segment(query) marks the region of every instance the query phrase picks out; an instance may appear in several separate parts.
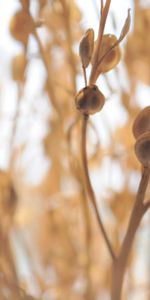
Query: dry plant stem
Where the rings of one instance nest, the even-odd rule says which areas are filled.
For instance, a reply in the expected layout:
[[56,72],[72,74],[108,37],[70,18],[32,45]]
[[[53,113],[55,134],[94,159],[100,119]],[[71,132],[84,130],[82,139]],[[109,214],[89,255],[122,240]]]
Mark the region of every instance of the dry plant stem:
[[89,116],[87,115],[83,115],[82,126],[82,140],[81,144],[82,150],[81,148],[82,153],[82,157],[83,167],[85,179],[85,184],[87,193],[93,205],[98,223],[102,233],[104,239],[111,257],[114,262],[115,259],[115,255],[111,244],[109,240],[106,232],[102,221],[97,207],[95,195],[92,187],[89,175],[87,158],[86,147],[86,139],[87,125]]
[[8,279],[10,276],[10,280],[14,279],[17,284],[18,282],[18,278],[15,265],[14,259],[12,254],[12,250],[10,244],[10,234],[9,232],[5,233],[3,231],[1,221],[0,223],[0,242],[1,246],[0,251],[0,256],[2,260],[0,263],[0,273],[5,274],[5,272],[7,277],[6,269],[8,272],[8,268],[9,270]]
[[10,170],[13,165],[14,154],[13,151],[14,146],[15,138],[17,131],[18,121],[20,113],[20,109],[21,101],[23,94],[23,90],[24,90],[22,85],[18,84],[18,90],[17,101],[17,105],[15,113],[13,120],[12,129],[12,131],[9,144],[10,152],[10,158],[9,160]]
[[104,3],[103,5],[103,0],[100,0],[101,4],[101,12],[102,14]]
[[90,84],[94,83],[95,81],[95,72],[97,67],[98,59],[100,51],[102,40],[103,35],[106,21],[109,10],[110,5],[111,1],[112,0],[106,0],[106,3],[104,7],[102,9],[102,5],[101,8],[101,17],[99,27],[98,36],[97,45],[95,53],[93,60],[93,64],[90,76]]
[[124,240],[122,244],[121,250],[118,256],[114,262],[113,264],[112,277],[112,289],[111,300],[121,300],[121,295],[124,277],[127,263],[130,252],[136,232],[142,219],[142,218],[149,207],[149,205],[143,203],[150,176],[150,168],[144,168],[138,190],[135,203],[131,214],[127,231]]
[[87,81],[86,68],[83,66],[82,66],[84,78],[85,84],[86,87],[87,85]]
[[71,77],[73,85],[73,90],[75,94],[76,92],[76,74],[77,76],[76,67],[76,62],[75,64],[74,54],[72,49],[73,45],[73,41],[71,27],[70,21],[69,8],[66,2],[66,0],[60,0],[60,2],[62,6],[63,9],[64,25],[66,33],[67,40],[68,44],[68,52],[69,60],[70,64],[69,64],[71,72]]
[[80,167],[76,168],[75,169],[73,163],[78,161],[77,157],[73,154],[71,147],[72,131],[74,127],[78,122],[80,119],[80,114],[74,121],[71,125],[68,131],[68,134],[67,138],[69,146],[69,156],[73,158],[71,163],[70,164],[73,174],[78,181],[79,185],[81,185],[81,205],[84,223],[85,235],[85,246],[86,252],[85,271],[85,276],[87,283],[85,293],[85,299],[90,300],[92,300],[96,297],[92,297],[94,292],[92,286],[91,269],[92,265],[91,248],[92,231],[91,220],[91,216],[89,207],[89,203],[85,200],[86,196],[85,191],[82,185],[81,184],[82,180],[80,172]]
[[35,29],[34,32],[34,36],[38,44],[40,52],[41,52],[41,54],[45,68],[47,72],[48,88],[48,94],[52,104],[57,114],[60,116],[60,110],[58,106],[54,91],[52,79],[52,75],[49,67],[49,61],[46,53],[44,49],[40,39]]
[[91,253],[91,244],[92,232],[91,221],[91,217],[88,202],[86,201],[85,200],[86,195],[84,190],[82,190],[81,198],[84,221],[85,233],[85,238],[86,256],[87,256],[85,268],[87,281],[87,286],[85,294],[87,300],[92,300],[93,298],[92,280],[91,275],[92,260]]

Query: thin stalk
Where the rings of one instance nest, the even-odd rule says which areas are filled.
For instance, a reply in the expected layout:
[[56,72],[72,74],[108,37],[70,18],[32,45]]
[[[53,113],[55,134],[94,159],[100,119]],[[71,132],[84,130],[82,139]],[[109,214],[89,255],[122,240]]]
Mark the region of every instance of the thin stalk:
[[84,78],[85,84],[85,88],[87,85],[87,79],[86,68],[83,66],[82,66]]
[[49,60],[47,54],[44,49],[38,34],[35,29],[34,31],[34,36],[38,44],[41,55],[45,68],[47,72],[48,89],[48,95],[53,106],[57,114],[60,116],[60,110],[58,105],[57,102],[54,91],[52,79],[52,76],[49,65]]
[[101,50],[102,39],[103,35],[108,14],[111,1],[112,0],[106,0],[106,3],[102,10],[102,5],[101,8],[101,17],[99,25],[98,37],[96,51],[95,49],[95,54],[93,60],[93,64],[90,76],[90,83],[94,83],[95,81],[95,77],[96,73],[97,65],[99,54]]
[[92,228],[91,215],[88,201],[85,201],[86,197],[85,189],[81,183],[82,182],[82,178],[79,165],[74,166],[75,161],[77,164],[78,160],[72,150],[71,145],[72,135],[72,131],[74,127],[78,122],[80,118],[80,116],[78,116],[71,125],[68,131],[68,137],[67,135],[69,154],[70,158],[72,158],[70,162],[71,169],[73,174],[76,178],[78,182],[81,187],[81,206],[83,217],[85,233],[85,243],[86,259],[84,267],[85,269],[85,276],[87,284],[86,283],[85,298],[87,300],[93,300],[94,298],[94,292],[95,292],[92,285],[92,275],[91,277],[92,263],[91,247],[92,237]]
[[101,6],[101,12],[102,14],[104,4],[103,1],[104,0],[100,0]]
[[148,168],[144,168],[139,186],[137,194],[135,203],[131,214],[127,231],[123,242],[122,245],[120,253],[116,260],[114,261],[112,275],[112,289],[111,300],[119,300],[121,299],[121,295],[124,277],[128,259],[130,253],[134,238],[140,223],[146,211],[148,210],[149,206],[144,204],[144,199],[149,180],[150,176],[150,169]]
[[114,262],[115,259],[115,255],[111,244],[109,240],[99,213],[96,202],[96,198],[93,190],[89,175],[88,165],[86,147],[86,135],[87,131],[88,115],[83,115],[82,128],[82,140],[81,144],[82,158],[83,167],[85,180],[85,185],[86,191],[93,205],[98,223],[102,233],[104,239],[109,252],[111,257]]
[[9,160],[9,169],[13,168],[14,160],[14,150],[15,140],[17,132],[18,123],[20,114],[21,102],[22,97],[24,92],[24,88],[23,88],[22,84],[18,83],[18,93],[16,101],[17,101],[15,114],[14,114],[12,126],[12,130],[9,143],[9,149],[10,153]]
[[62,5],[64,20],[64,27],[66,34],[67,41],[68,51],[69,64],[71,73],[73,88],[74,93],[76,93],[76,77],[77,73],[75,60],[73,50],[73,40],[71,28],[70,19],[70,13],[69,8],[65,0],[60,0],[61,5]]
[[82,190],[81,198],[82,208],[84,220],[85,235],[86,251],[86,263],[85,267],[87,283],[87,289],[86,287],[85,295],[87,300],[92,300],[93,298],[93,291],[94,293],[92,286],[91,270],[92,266],[91,247],[92,231],[91,220],[91,216],[89,208],[89,204],[88,201],[85,201],[85,196],[86,198],[85,192],[86,191]]

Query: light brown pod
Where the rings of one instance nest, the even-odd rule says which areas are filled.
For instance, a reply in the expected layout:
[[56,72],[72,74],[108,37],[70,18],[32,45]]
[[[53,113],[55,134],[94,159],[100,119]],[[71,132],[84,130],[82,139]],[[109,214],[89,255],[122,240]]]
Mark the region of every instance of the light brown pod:
[[150,132],[147,132],[143,134],[139,136],[139,137],[136,142],[135,147],[135,152],[138,159],[141,163],[142,165],[146,167],[150,167]]
[[89,64],[91,60],[93,52],[94,46],[94,33],[93,29],[88,29],[85,34],[80,43],[79,50],[80,58],[81,56],[82,65],[84,68],[88,67]]
[[134,136],[136,139],[142,134],[148,131],[150,132],[150,106],[145,107],[142,111],[141,109],[140,113],[137,116],[133,124],[133,128],[132,128]]
[[[99,52],[98,62],[100,62],[99,66],[98,64],[98,69],[99,73],[104,73],[109,71],[115,67],[119,62],[121,57],[120,49],[118,45],[113,48],[113,46],[117,41],[116,35],[106,34],[104,36],[103,34],[101,49],[100,54]],[[112,50],[109,51],[109,48],[110,50],[112,46]],[[106,54],[107,53],[109,54]]]
[[82,89],[77,95],[75,99],[76,107],[82,114],[87,114],[85,115],[93,114],[101,110],[105,102],[105,98],[103,94],[100,91],[97,86],[92,84]]

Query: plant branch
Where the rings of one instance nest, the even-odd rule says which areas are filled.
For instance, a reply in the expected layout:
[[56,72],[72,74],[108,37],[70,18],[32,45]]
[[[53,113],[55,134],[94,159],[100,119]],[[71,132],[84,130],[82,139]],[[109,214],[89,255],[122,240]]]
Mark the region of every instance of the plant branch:
[[83,216],[84,225],[85,231],[85,243],[86,255],[85,268],[85,272],[87,283],[85,293],[85,299],[89,300],[93,299],[93,296],[94,290],[92,286],[92,278],[91,274],[92,262],[91,248],[92,234],[92,224],[90,210],[88,201],[85,201],[86,195],[85,189],[84,188],[82,184],[82,178],[79,165],[77,164],[76,166],[73,164],[78,163],[78,160],[74,154],[71,148],[72,130],[79,120],[79,118],[76,118],[68,130],[68,134],[67,139],[69,145],[68,145],[70,160],[71,171],[72,171],[78,182],[81,187],[81,205]]
[[60,110],[58,105],[57,102],[54,91],[52,79],[52,76],[49,65],[49,60],[45,50],[44,49],[43,45],[42,44],[38,34],[35,28],[33,35],[34,33],[34,36],[38,44],[39,48],[42,58],[45,68],[47,72],[48,89],[47,90],[49,97],[54,108],[59,116],[60,116]]
[[92,287],[92,278],[91,274],[92,264],[91,245],[92,239],[92,229],[91,216],[89,207],[89,203],[86,201],[85,200],[86,195],[84,190],[82,187],[81,196],[81,200],[83,215],[84,220],[85,236],[86,257],[86,263],[85,267],[87,283],[87,288],[85,294],[87,300],[92,300],[93,293],[94,291]]
[[[101,2],[101,19],[100,19],[98,35],[97,44],[94,57],[93,60],[93,64],[90,76],[90,84],[95,82],[95,73],[97,68],[97,64],[99,55],[101,49],[102,39],[105,27],[107,16],[108,14],[111,1],[112,0],[106,0],[106,3],[104,8]],[[103,7],[103,10],[102,8]]]
[[62,4],[63,13],[64,27],[66,34],[67,41],[68,47],[69,64],[71,72],[73,86],[73,90],[75,94],[76,92],[76,78],[77,72],[75,60],[73,50],[73,41],[71,27],[70,23],[70,19],[69,6],[67,6],[67,4],[65,0],[60,0],[61,6]]
[[82,66],[84,78],[85,84],[85,88],[87,85],[87,81],[86,68],[83,66]]
[[100,0],[101,4],[101,13],[102,15],[103,7],[104,5],[103,0]]
[[85,180],[85,185],[87,193],[93,205],[98,223],[102,233],[104,239],[111,257],[114,262],[115,259],[115,255],[111,244],[109,240],[106,232],[102,221],[98,210],[96,202],[96,198],[92,187],[89,175],[87,158],[86,145],[86,135],[87,131],[88,115],[83,115],[82,128],[82,141],[81,145],[82,149],[81,148],[82,154],[82,159],[84,172]]
[[135,203],[131,214],[127,231],[124,239],[122,245],[120,253],[116,260],[115,260],[113,265],[112,284],[112,296],[111,300],[120,300],[121,298],[121,294],[123,282],[123,280],[128,259],[130,253],[134,238],[142,218],[147,210],[148,210],[149,206],[144,204],[144,199],[149,180],[150,176],[150,168],[144,168],[142,174],[142,175],[137,194]]

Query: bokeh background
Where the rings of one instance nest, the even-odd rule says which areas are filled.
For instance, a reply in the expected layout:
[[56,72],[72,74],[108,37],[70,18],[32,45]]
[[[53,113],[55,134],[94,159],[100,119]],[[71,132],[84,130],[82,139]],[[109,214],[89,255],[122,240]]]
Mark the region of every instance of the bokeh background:
[[[20,23],[16,25],[17,14],[28,1],[11,0],[0,0],[0,7],[0,246],[0,300],[10,299],[21,300],[35,299],[40,300],[83,300],[110,300],[111,262],[92,208],[86,199],[83,185],[80,140],[81,134],[80,116],[75,107],[74,100],[77,91],[84,86],[81,64],[78,53],[79,43],[85,31],[89,28],[93,28],[97,37],[100,10],[99,1],[51,0],[30,0],[30,11],[37,27],[33,30],[32,25],[22,17]],[[115,69],[100,76],[97,83],[106,98],[106,103],[102,111],[91,117],[87,141],[90,173],[92,182],[97,198],[97,204],[101,212],[107,231],[117,252],[125,233],[139,183],[141,167],[134,153],[134,138],[132,134],[132,124],[140,109],[150,104],[150,40],[149,36],[150,26],[150,1],[122,1],[112,0],[110,11],[106,26],[105,32],[118,36],[126,18],[128,8],[131,8],[132,23],[129,34],[121,44],[122,59]],[[130,257],[124,285],[123,299],[138,300],[150,300],[150,249],[149,232],[150,216],[148,212],[140,225]],[[147,198],[150,193],[150,186],[147,191]]]

